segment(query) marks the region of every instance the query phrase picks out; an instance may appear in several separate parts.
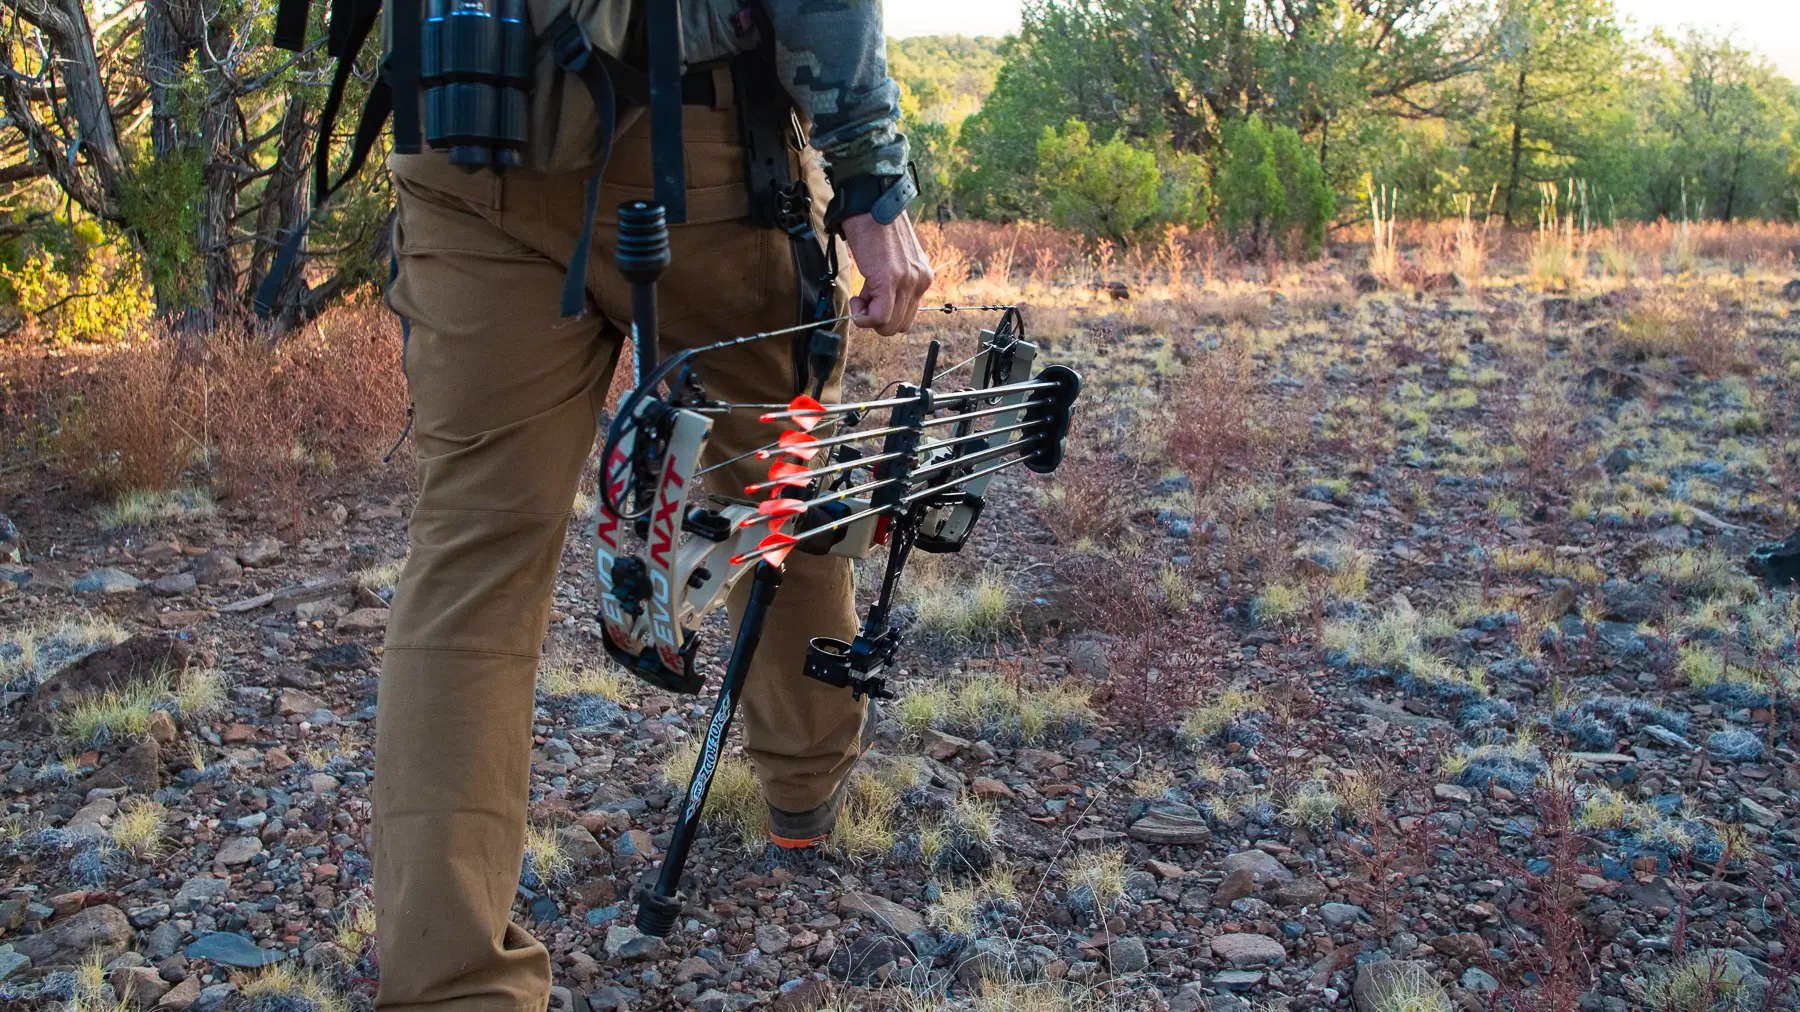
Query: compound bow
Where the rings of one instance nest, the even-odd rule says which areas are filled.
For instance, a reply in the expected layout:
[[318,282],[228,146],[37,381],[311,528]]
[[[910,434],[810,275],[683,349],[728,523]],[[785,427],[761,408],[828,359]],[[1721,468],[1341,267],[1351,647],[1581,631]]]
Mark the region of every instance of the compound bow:
[[[945,554],[962,549],[981,514],[988,487],[997,473],[1016,466],[1047,474],[1059,466],[1080,376],[1058,364],[1031,374],[1038,348],[1025,340],[1023,318],[1016,306],[942,307],[943,312],[995,310],[1002,314],[970,360],[939,372],[940,343],[931,341],[919,383],[892,383],[892,395],[854,403],[825,404],[819,400],[840,346],[834,318],[707,345],[658,361],[655,284],[669,260],[661,207],[637,201],[621,207],[617,264],[631,286],[639,382],[621,402],[602,449],[599,500],[593,527],[604,647],[616,661],[653,686],[678,693],[698,694],[706,680],[695,668],[702,621],[746,574],[753,580],[705,738],[657,883],[640,891],[636,925],[645,935],[667,936],[682,912],[679,882],[785,559],[793,550],[862,559],[887,546],[883,576],[854,641],[819,636],[810,640],[803,674],[861,697],[890,698],[884,673],[897,651],[901,630],[893,615],[897,585],[912,550]],[[698,355],[739,344],[793,334],[810,337],[812,389],[783,404],[732,404],[709,399],[693,364]],[[715,416],[750,409],[781,432],[766,445],[703,469],[701,464]],[[695,479],[748,458],[770,461],[766,479],[745,487],[743,500],[696,497]],[[974,383],[968,389],[942,390],[937,383],[964,365],[973,366]],[[858,428],[877,412],[885,412],[885,425]],[[831,276],[825,277],[819,308],[829,305]]]

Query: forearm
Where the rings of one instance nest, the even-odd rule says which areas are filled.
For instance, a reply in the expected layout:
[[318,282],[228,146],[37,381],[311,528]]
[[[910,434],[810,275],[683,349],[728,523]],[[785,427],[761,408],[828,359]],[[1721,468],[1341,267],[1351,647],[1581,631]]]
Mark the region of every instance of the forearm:
[[834,180],[860,175],[895,176],[905,173],[908,143],[899,129],[899,90],[887,72],[880,0],[763,0],[775,38],[778,74],[797,105],[808,112],[812,121],[811,144],[821,152]]

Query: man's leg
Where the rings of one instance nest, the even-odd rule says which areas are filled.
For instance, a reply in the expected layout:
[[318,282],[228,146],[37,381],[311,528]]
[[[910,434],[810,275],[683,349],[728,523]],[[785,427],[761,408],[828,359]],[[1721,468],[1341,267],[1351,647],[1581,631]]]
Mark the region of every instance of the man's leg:
[[[463,175],[444,163],[446,193],[398,174],[400,274],[390,302],[412,325],[405,363],[414,397],[421,486],[410,529],[410,552],[391,614],[379,694],[374,875],[381,972],[377,1005],[387,1009],[542,1012],[551,983],[547,950],[509,919],[521,867],[527,808],[535,675],[574,493],[592,442],[617,346],[596,314],[572,322],[557,317],[564,269],[515,236],[514,217],[534,218],[543,204],[530,181]],[[415,161],[410,170],[439,181]]]
[[[785,560],[786,576],[769,615],[755,661],[746,680],[742,705],[746,749],[756,766],[766,800],[785,813],[808,813],[827,801],[857,759],[865,705],[845,690],[805,677],[803,670],[809,639],[823,635],[850,641],[858,630],[851,559],[793,552]],[[793,392],[791,357],[786,336],[721,351],[705,373],[710,395],[726,401],[785,401]],[[716,422],[709,455],[715,460],[729,459],[771,442],[780,435],[781,426],[758,423],[755,412],[737,412]],[[768,463],[751,458],[712,474],[714,492],[743,498],[745,485],[765,479]],[[828,830],[833,811],[816,827],[800,821],[776,842],[804,844]],[[750,587],[748,577],[735,589],[729,606],[734,629]],[[792,325],[792,309],[787,310],[746,332]],[[838,395],[836,380],[827,387],[827,398]],[[774,233],[784,247],[787,238]]]
[[[772,607],[742,699],[744,739],[769,803],[785,811],[804,812],[824,803],[855,762],[864,707],[847,692],[806,678],[802,672],[808,640],[816,635],[852,639],[857,631],[850,559],[795,554],[788,556],[786,577]],[[744,158],[734,111],[688,107],[683,121],[690,187],[690,224],[671,227],[672,262],[659,287],[663,354],[798,322],[797,276],[788,237],[778,230],[755,228],[742,218]],[[782,336],[700,356],[695,366],[711,397],[744,402],[785,401],[794,394],[790,340]],[[602,206],[603,220],[618,198],[644,196],[650,181],[647,124],[640,122],[617,145]],[[779,435],[780,426],[759,423],[753,411],[718,418],[709,447],[709,462],[721,461],[767,443]],[[609,261],[590,268],[590,288],[602,293],[602,311],[622,326],[630,315],[624,292]],[[750,460],[708,475],[711,491],[744,498],[743,486],[764,476],[768,464]],[[819,211],[830,194],[821,172],[813,165],[804,167]],[[746,577],[734,591],[730,612],[734,629],[751,581]],[[597,250],[611,250],[615,231],[605,225],[597,231]],[[731,208],[728,221],[701,209]],[[826,396],[838,394],[835,376]]]

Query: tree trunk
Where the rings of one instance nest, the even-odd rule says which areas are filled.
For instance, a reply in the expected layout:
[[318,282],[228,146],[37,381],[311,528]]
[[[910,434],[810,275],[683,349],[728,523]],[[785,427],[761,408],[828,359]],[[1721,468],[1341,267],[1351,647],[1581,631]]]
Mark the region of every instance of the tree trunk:
[[1733,221],[1734,213],[1736,192],[1741,174],[1741,167],[1744,155],[1747,131],[1740,131],[1737,147],[1734,155],[1730,180],[1727,190],[1725,205],[1721,219],[1725,222]]
[[142,72],[150,90],[151,112],[150,128],[151,150],[154,157],[160,158],[192,142],[183,138],[175,106],[177,77],[195,47],[195,15],[182,0],[147,0],[144,17],[142,49]]
[[206,290],[202,305],[215,319],[235,313],[238,290],[232,223],[237,213],[238,161],[232,156],[237,138],[235,111],[230,98],[224,98],[202,111],[200,130],[204,161],[202,201],[197,225],[196,246],[203,260]]
[[103,193],[114,199],[126,167],[112,118],[112,111],[84,4],[79,0],[50,0],[49,9],[61,16],[47,19],[39,27],[55,40],[55,49],[62,61],[58,69],[67,93],[69,107],[78,127],[80,144],[90,164],[94,166]]
[[[281,243],[305,222],[309,209],[307,189],[310,145],[313,123],[304,101],[297,98],[291,101],[282,123],[276,163],[264,189],[255,224],[255,244],[245,290],[253,294],[266,277]],[[297,262],[285,280],[274,304],[283,308],[296,304],[304,289],[304,265]]]
[[1522,144],[1522,114],[1525,102],[1525,91],[1527,83],[1527,71],[1522,63],[1517,76],[1515,100],[1513,113],[1510,155],[1510,170],[1504,210],[1504,220],[1509,227],[1515,226],[1514,212],[1517,193],[1520,180]]
[[62,105],[50,124],[39,120],[32,102],[36,79],[19,72],[14,58],[28,49],[12,36],[0,54],[0,69],[6,70],[0,89],[8,117],[24,133],[33,151],[60,188],[92,215],[111,221],[118,221],[117,197],[125,166],[106,89],[107,78],[100,67],[90,25],[81,0],[47,0],[41,5],[12,0],[0,0],[0,9],[38,29],[46,40],[44,59],[55,67]]
[[[199,31],[203,28],[186,0],[146,0],[142,37],[141,71],[149,90],[151,107],[150,130],[150,156],[157,161],[179,156],[194,147],[197,139],[182,130],[177,105],[178,77],[194,51]],[[155,311],[159,319],[170,320],[186,308],[181,293],[167,290],[167,271],[147,271],[151,278]]]

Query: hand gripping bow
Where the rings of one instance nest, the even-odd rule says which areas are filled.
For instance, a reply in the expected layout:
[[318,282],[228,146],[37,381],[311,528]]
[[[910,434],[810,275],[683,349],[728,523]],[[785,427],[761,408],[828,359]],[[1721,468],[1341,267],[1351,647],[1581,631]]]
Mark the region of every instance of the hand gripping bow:
[[[1032,374],[1037,348],[1025,340],[1022,316],[1015,306],[942,307],[943,313],[994,309],[1002,314],[969,360],[939,372],[939,342],[930,343],[919,382],[890,384],[891,395],[855,403],[825,404],[818,399],[835,362],[839,317],[733,339],[658,360],[654,284],[669,261],[661,208],[640,202],[620,208],[619,268],[633,286],[633,326],[638,352],[638,384],[623,400],[605,438],[593,535],[600,590],[603,646],[617,662],[659,689],[694,694],[705,684],[695,665],[701,622],[747,573],[753,582],[696,766],[656,886],[640,890],[637,927],[647,935],[666,936],[681,914],[680,878],[784,561],[792,551],[860,558],[888,548],[882,579],[853,642],[820,636],[810,640],[804,675],[862,696],[888,698],[885,673],[898,648],[901,630],[893,615],[896,587],[912,551],[960,552],[978,520],[994,476],[1014,466],[1045,474],[1059,466],[1080,377],[1066,366],[1052,365]],[[694,365],[695,356],[737,344],[810,331],[812,388],[784,404],[732,404],[709,399]],[[714,417],[733,411],[758,411],[776,439],[736,458],[701,467]],[[696,479],[749,458],[768,462],[767,478],[745,487],[742,499],[701,496]],[[939,383],[965,366],[972,367],[973,386],[946,390]],[[832,277],[822,278],[821,310],[829,305]]]

